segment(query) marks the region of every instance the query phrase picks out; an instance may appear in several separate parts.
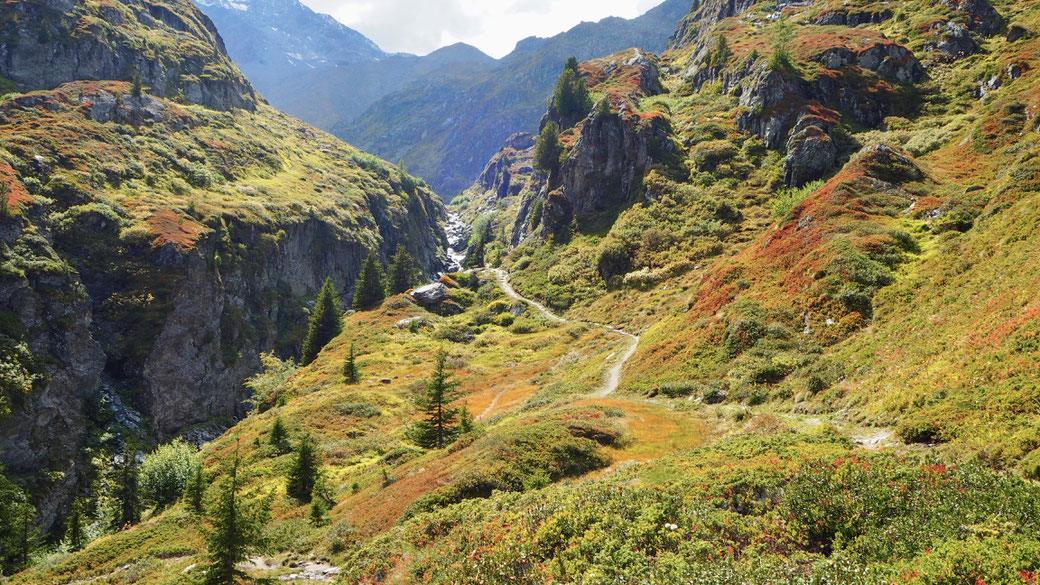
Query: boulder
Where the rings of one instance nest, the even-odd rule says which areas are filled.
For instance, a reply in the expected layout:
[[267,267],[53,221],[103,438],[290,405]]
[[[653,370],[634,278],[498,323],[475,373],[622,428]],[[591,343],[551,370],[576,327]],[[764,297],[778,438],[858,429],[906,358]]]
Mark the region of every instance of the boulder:
[[1006,38],[1007,42],[1015,42],[1024,37],[1028,32],[1028,30],[1022,26],[1017,24],[1009,26]]
[[439,305],[448,298],[448,288],[443,284],[438,282],[414,289],[410,295],[414,301],[421,306],[426,307],[433,307]]
[[969,16],[968,27],[969,29],[985,37],[989,37],[999,32],[1004,23],[1004,19],[988,0],[943,0],[944,4]]
[[978,50],[978,46],[971,36],[968,28],[961,24],[952,21],[946,23],[940,34],[940,40],[936,46],[937,50],[951,59],[956,60],[973,54]]
[[787,142],[787,154],[784,164],[785,182],[792,187],[798,187],[824,176],[833,168],[837,160],[838,150],[831,136],[837,117],[823,116],[808,112],[801,114]]

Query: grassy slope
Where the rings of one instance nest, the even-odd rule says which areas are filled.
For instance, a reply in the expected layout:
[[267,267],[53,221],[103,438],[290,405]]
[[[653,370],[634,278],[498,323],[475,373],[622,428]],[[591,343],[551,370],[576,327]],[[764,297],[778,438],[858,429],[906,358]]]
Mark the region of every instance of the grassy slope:
[[[76,82],[54,90],[11,97],[0,106],[5,115],[2,157],[24,177],[44,176],[47,185],[37,181],[36,192],[80,204],[93,201],[122,215],[128,235],[158,236],[157,245],[169,240],[188,248],[223,218],[269,229],[319,216],[338,229],[338,235],[374,244],[378,233],[369,211],[371,201],[379,201],[393,216],[408,208],[416,197],[405,192],[400,173],[385,163],[261,104],[256,113],[243,111],[217,112],[201,107],[157,100],[164,120],[152,125],[130,119],[101,123],[90,119],[91,106],[103,95],[117,95],[130,104],[129,84],[117,82]],[[22,183],[15,183],[16,196],[24,191]],[[419,198],[430,198],[428,189],[423,188]]]

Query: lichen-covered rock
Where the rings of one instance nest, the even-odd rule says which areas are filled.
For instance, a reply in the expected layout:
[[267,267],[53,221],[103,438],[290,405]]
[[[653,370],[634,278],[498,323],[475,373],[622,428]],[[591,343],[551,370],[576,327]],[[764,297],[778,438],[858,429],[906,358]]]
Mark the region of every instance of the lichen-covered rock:
[[438,305],[443,301],[448,298],[448,289],[444,284],[437,282],[420,287],[412,291],[410,296],[416,303],[424,307],[433,307]]
[[864,24],[878,24],[892,18],[894,13],[888,8],[876,11],[851,9],[847,10],[827,10],[818,15],[815,20],[815,24],[823,26],[839,26],[854,27]]
[[942,27],[938,32],[939,40],[935,46],[937,51],[944,55],[951,60],[955,60],[963,58],[975,53],[978,49],[978,45],[972,37],[968,28],[960,23],[950,21],[946,23]]
[[993,36],[1003,27],[1004,19],[988,0],[942,0],[944,4],[967,15],[969,19],[967,28],[985,37]]
[[831,136],[831,132],[837,123],[837,115],[833,112],[806,111],[801,114],[791,133],[787,143],[787,155],[784,162],[785,181],[789,186],[798,187],[822,177],[833,168],[837,160],[838,149]]

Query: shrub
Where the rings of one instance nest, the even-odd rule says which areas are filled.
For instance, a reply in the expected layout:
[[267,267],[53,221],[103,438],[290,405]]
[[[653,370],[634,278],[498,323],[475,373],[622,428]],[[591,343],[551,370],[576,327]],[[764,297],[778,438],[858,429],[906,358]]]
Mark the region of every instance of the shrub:
[[140,468],[140,486],[146,501],[161,509],[176,503],[184,492],[196,469],[197,463],[196,449],[180,439],[160,446],[153,452],[145,456]]

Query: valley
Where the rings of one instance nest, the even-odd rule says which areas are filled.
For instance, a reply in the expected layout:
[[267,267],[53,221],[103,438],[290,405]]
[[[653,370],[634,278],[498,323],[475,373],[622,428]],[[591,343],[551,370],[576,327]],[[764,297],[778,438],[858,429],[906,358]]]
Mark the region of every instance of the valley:
[[[642,19],[584,24],[556,38],[523,41],[515,54],[491,65],[462,46],[444,48],[445,69],[386,54],[352,30],[292,2],[190,4],[181,0],[19,0],[0,5],[0,550],[0,583],[49,585],[294,583],[391,584],[672,584],[1029,585],[1040,575],[1040,230],[1040,3],[985,0],[667,1]],[[401,164],[392,164],[270,106],[247,78],[271,84],[298,67],[314,68],[311,83],[349,84],[362,68],[395,78],[340,134]],[[350,95],[331,92],[314,106],[350,107]],[[282,57],[309,30],[306,60]],[[234,45],[253,51],[241,71],[228,53]],[[297,86],[282,82],[280,99],[300,99]],[[284,14],[284,29],[255,34]],[[224,48],[224,26],[240,43]]]

